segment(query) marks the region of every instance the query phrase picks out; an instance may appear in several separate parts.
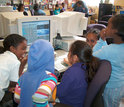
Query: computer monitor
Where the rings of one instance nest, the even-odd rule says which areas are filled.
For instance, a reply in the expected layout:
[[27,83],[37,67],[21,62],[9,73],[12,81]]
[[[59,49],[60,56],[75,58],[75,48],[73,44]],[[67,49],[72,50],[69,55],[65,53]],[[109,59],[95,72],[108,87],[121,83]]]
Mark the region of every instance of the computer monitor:
[[26,38],[27,40],[28,45],[31,45],[35,40],[39,39],[43,39],[49,41],[51,44],[52,42],[52,37],[53,39],[52,32],[53,34],[52,29],[52,17],[50,16],[33,16],[29,17],[25,17],[17,19],[18,31],[18,33]]
[[10,34],[17,33],[18,33],[17,30],[17,20],[16,22],[17,18],[22,17],[24,17],[23,12],[0,12],[0,37],[3,38],[4,38]]
[[12,12],[13,10],[13,6],[0,6],[0,12]]
[[76,35],[82,36],[83,34],[83,30],[86,30],[87,26],[88,19],[85,17],[85,13],[77,12],[70,11],[66,11],[66,12],[61,13],[58,15],[54,15],[53,17],[55,21],[56,19],[56,32],[61,34],[59,35],[63,37],[78,36]]

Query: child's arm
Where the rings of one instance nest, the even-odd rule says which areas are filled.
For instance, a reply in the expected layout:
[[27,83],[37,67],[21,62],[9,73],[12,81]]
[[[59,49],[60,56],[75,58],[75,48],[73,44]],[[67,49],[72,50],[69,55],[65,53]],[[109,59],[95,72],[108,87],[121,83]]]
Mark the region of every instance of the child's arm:
[[8,91],[12,92],[13,93],[14,93],[17,82],[10,81],[9,88],[8,86]]
[[46,79],[42,82],[41,83],[38,89],[34,94],[32,97],[34,104],[39,103],[41,105],[47,106],[48,104],[48,99],[49,97],[52,93],[56,85],[57,81],[57,80],[54,74],[51,73],[47,75],[50,75],[51,77]]
[[104,41],[100,38],[97,42],[97,43],[93,48],[93,53],[94,53],[100,50],[101,49],[103,48],[101,47],[107,46],[107,45],[106,41]]

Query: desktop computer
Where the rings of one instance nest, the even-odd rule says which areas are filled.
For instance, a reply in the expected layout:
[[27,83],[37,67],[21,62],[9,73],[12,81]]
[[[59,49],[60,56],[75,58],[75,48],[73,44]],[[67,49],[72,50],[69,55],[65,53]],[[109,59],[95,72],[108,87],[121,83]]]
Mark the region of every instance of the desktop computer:
[[56,50],[57,49],[63,49],[63,50],[68,52],[72,43],[77,40],[87,41],[86,40],[86,38],[77,36],[72,36],[74,37],[67,37],[60,39],[58,39],[54,38],[53,41],[54,44],[53,44]]
[[13,10],[13,6],[0,6],[0,12],[12,12]]
[[13,33],[17,33],[18,35],[17,28],[17,21],[16,23],[17,20],[16,19],[20,17],[24,17],[23,12],[0,12],[0,37],[4,38],[8,35]]
[[55,27],[56,25],[56,34],[59,34],[59,38],[58,35],[54,38],[53,43],[53,44],[56,50],[56,48],[62,49],[66,51],[69,51],[70,45],[76,40],[81,40],[83,39],[78,37],[78,36],[82,36],[83,34],[83,30],[86,30],[87,26],[88,20],[85,16],[85,14],[80,12],[65,12],[61,13],[58,15],[53,16],[53,18],[56,22],[55,25],[56,23]]

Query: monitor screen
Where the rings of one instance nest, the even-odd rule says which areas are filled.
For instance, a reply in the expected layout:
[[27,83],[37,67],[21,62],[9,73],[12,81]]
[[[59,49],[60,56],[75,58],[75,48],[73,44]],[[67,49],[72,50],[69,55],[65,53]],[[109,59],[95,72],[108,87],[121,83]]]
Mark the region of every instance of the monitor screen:
[[24,36],[27,40],[29,46],[32,42],[33,42],[38,39],[42,39],[46,40],[50,42],[50,21],[48,20],[43,20],[41,21],[36,21],[22,22],[22,36]]
[[18,32],[17,30],[18,34],[19,34],[23,36],[27,39],[27,42],[29,46],[36,40],[39,39],[43,39],[49,41],[52,45],[53,43],[53,38],[55,34],[55,30],[53,26],[54,22],[53,24],[53,20],[52,16],[25,16],[23,17],[17,18],[17,28]]

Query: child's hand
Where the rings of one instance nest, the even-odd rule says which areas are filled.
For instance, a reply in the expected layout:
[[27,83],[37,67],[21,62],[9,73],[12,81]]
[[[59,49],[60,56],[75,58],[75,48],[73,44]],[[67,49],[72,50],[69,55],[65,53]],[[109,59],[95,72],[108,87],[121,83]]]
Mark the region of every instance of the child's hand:
[[21,65],[25,66],[27,62],[28,56],[27,54],[26,56],[20,59],[21,63]]
[[15,87],[11,87],[13,88],[9,88],[9,92],[10,92],[14,93],[15,91]]
[[103,41],[107,40],[106,39],[106,30],[104,29],[102,29],[100,33],[100,36]]
[[63,62],[64,60],[64,64],[65,62],[68,66],[72,66],[71,65],[68,60],[68,58],[64,58]]

